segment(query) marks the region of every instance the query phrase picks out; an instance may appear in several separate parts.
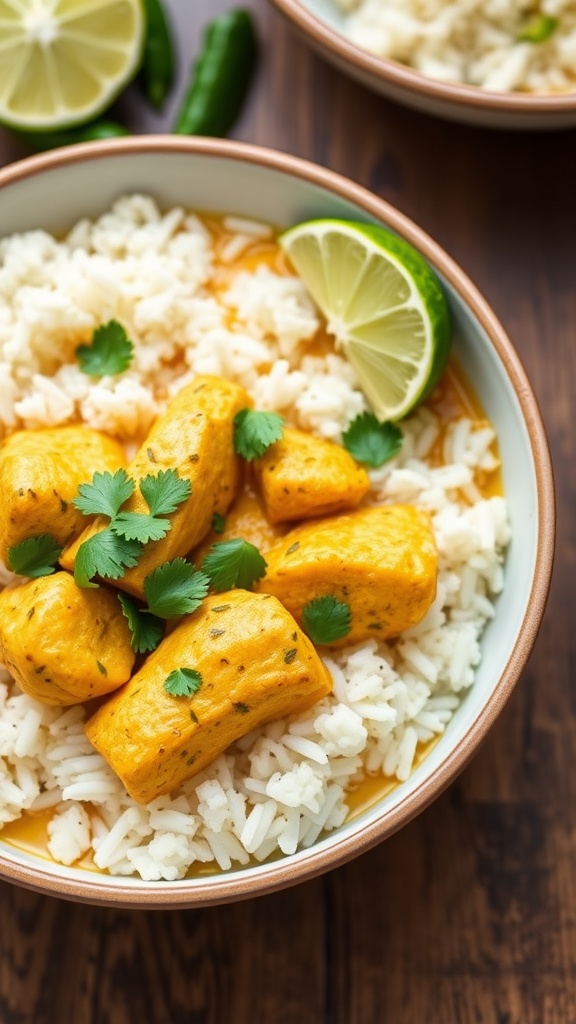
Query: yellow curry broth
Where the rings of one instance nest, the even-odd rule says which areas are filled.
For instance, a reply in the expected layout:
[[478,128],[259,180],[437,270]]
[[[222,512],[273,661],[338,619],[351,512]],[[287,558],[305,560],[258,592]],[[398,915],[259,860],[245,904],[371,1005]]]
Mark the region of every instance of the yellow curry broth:
[[[222,219],[208,215],[203,221],[211,235],[216,253],[213,280],[209,288],[216,297],[229,286],[232,276],[242,270],[252,271],[259,265],[264,264],[278,273],[292,273],[274,238],[258,239],[248,244],[241,254],[231,261],[221,259],[234,234],[225,228]],[[443,463],[442,451],[446,429],[451,421],[467,417],[483,425],[488,422],[478,398],[456,359],[452,357],[441,380],[425,405],[442,419],[443,426],[429,459],[435,466]],[[4,841],[24,851],[50,859],[48,848],[48,824],[53,813],[51,809],[34,814],[26,811],[21,818],[3,827],[1,835]],[[367,776],[348,796],[349,818],[356,817],[396,787],[398,781],[380,776]],[[315,337],[302,348],[304,353],[318,356],[334,350],[333,342],[322,325]],[[489,474],[477,474],[476,482],[484,497],[502,494],[502,482],[499,470]],[[418,748],[414,764],[419,764],[438,740],[434,739]],[[189,871],[190,875],[213,873],[219,869],[210,865],[201,865]],[[77,866],[97,870],[90,854],[76,862]]]

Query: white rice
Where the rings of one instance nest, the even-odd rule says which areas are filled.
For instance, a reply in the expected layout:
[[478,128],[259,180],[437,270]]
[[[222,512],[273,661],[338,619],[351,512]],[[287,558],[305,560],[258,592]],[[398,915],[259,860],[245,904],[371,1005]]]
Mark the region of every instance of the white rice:
[[534,14],[535,4],[530,0],[441,0],[335,0],[336,5],[348,14],[345,20],[345,32],[356,45],[383,58],[391,59],[407,65],[426,76],[448,82],[462,82],[491,91],[521,91],[535,93],[550,93],[574,90],[576,85],[576,0],[543,0],[537,5],[539,14],[557,19],[557,25],[549,38],[539,43],[519,40],[523,28]]
[[[373,502],[414,502],[430,512],[441,561],[437,597],[423,621],[392,643],[365,642],[325,657],[334,682],[334,692],[310,711],[252,732],[179,790],[144,807],[135,803],[83,733],[84,708],[50,708],[23,694],[0,666],[0,826],[18,818],[23,812],[55,809],[49,825],[49,853],[67,865],[90,853],[98,867],[114,874],[173,880],[207,862],[222,870],[313,844],[321,833],[341,826],[348,813],[347,794],[369,772],[401,781],[409,778],[419,746],[442,734],[474,678],[484,625],[495,614],[494,599],[503,586],[502,562],[509,535],[505,499],[480,497],[476,473],[496,468],[491,427],[462,418],[445,433],[442,467],[426,461],[443,425],[429,408],[422,408],[404,424],[402,454],[371,474]],[[94,223],[82,222],[61,242],[38,230],[0,242],[0,430],[61,423],[77,418],[130,440],[143,432],[168,398],[197,373],[213,373],[242,382],[260,407],[278,409],[300,427],[337,439],[353,417],[366,406],[350,365],[338,356],[305,354],[318,326],[318,315],[300,282],[263,267],[235,272],[216,300],[208,290],[215,253],[202,221],[176,209],[163,216],[148,196],[125,197]],[[74,350],[100,322],[118,317],[135,343],[134,362],[125,374],[91,383],[74,364]],[[232,229],[253,240],[267,237],[268,226],[232,221]],[[0,581],[13,586],[19,581],[6,572]]]

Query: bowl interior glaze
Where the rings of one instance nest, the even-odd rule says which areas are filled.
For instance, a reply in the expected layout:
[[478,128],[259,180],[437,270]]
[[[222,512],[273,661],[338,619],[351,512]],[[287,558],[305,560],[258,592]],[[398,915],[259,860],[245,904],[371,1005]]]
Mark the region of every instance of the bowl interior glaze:
[[183,205],[189,208],[259,218],[283,227],[311,217],[340,217],[384,224],[419,248],[444,281],[455,324],[454,350],[498,433],[513,536],[507,556],[504,591],[498,601],[499,612],[483,634],[483,657],[474,685],[436,746],[409,778],[371,808],[313,846],[288,858],[235,871],[174,882],[147,883],[135,878],[116,878],[72,867],[68,868],[20,851],[0,839],[0,876],[37,890],[87,902],[153,907],[206,905],[262,894],[319,874],[359,854],[394,832],[430,803],[463,767],[498,715],[516,683],[532,647],[544,609],[552,567],[555,517],[552,476],[547,444],[537,404],[521,364],[507,336],[480,294],[453,261],[408,219],[360,187],[324,169],[289,156],[236,143],[155,136],[88,144],[28,159],[0,171],[0,221],[4,234],[40,227],[60,233],[81,217],[100,214],[121,194],[146,191],[164,207]]

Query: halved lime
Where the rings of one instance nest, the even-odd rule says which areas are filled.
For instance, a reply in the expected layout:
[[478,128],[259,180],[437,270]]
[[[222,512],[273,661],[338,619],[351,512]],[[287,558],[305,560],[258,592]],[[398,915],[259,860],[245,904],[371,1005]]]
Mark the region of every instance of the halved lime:
[[382,227],[345,221],[324,219],[301,223],[281,235],[280,244],[326,319],[328,331],[335,336],[337,348],[341,349],[354,367],[361,387],[377,416],[386,420],[400,420],[429,394],[439,379],[448,358],[451,336],[451,322],[447,301],[438,277],[426,261],[410,244]]
[[134,75],[140,62],[145,27],[142,0],[0,0],[0,121],[12,127],[42,131],[86,122],[104,110]]

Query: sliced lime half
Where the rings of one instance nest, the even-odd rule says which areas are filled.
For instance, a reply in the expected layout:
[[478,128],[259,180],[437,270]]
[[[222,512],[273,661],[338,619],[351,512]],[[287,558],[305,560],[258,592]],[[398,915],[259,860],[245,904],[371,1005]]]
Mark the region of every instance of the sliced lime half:
[[438,277],[423,257],[410,244],[382,227],[346,221],[324,219],[301,223],[281,234],[280,244],[326,319],[328,329],[356,371],[360,385],[379,419],[398,420],[404,417],[431,392],[445,367],[450,348],[451,324],[447,301]]

